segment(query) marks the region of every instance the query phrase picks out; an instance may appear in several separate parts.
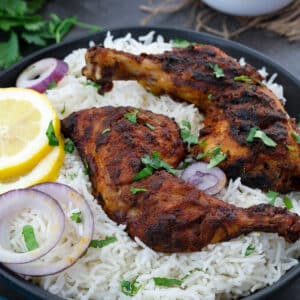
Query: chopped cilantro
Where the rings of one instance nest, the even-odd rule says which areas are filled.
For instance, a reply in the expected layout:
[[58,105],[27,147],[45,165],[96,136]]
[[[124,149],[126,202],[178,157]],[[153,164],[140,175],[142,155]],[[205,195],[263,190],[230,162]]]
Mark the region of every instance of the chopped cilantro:
[[64,114],[66,110],[66,106],[64,102],[64,105],[61,111],[59,112],[62,114]]
[[295,147],[290,145],[286,145],[287,149],[290,151],[294,151],[295,149]]
[[254,251],[255,253],[255,247],[254,246],[250,244],[247,248],[245,252],[245,256],[250,256]]
[[215,64],[209,63],[209,67],[213,70],[213,73],[216,78],[219,78],[224,77],[224,70],[217,64]]
[[287,209],[292,209],[293,208],[293,204],[290,198],[286,196],[285,196],[283,200],[284,203]]
[[278,144],[269,137],[261,130],[255,127],[254,127],[252,128],[251,128],[248,136],[246,140],[248,142],[253,142],[254,138],[258,138],[262,140],[262,141],[266,146],[273,147],[274,147]]
[[198,154],[197,158],[195,159],[200,160],[208,156],[210,156],[210,161],[208,167],[208,168],[212,168],[216,166],[227,158],[227,154],[222,151],[221,150],[221,146],[219,145],[215,147],[214,147],[203,153]]
[[279,194],[278,192],[275,192],[271,190],[269,190],[266,195],[270,200],[269,203],[270,205],[274,205],[275,203],[276,198],[280,195]]
[[108,237],[107,237],[103,240],[92,240],[89,245],[90,248],[102,248],[108,245],[117,241],[117,238],[112,236]]
[[150,130],[154,131],[155,129],[155,127],[148,123],[146,123],[146,125]]
[[198,137],[194,135],[191,134],[191,125],[189,121],[184,120],[181,122],[183,126],[184,127],[180,129],[181,139],[182,137],[183,142],[187,143],[189,146],[193,144],[198,144]]
[[181,286],[183,282],[183,280],[172,278],[155,277],[153,278],[155,285],[160,286],[172,287],[175,286]]
[[167,163],[162,160],[161,159],[158,152],[154,151],[151,158],[149,155],[144,155],[141,159],[142,162],[145,166],[142,170],[133,177],[132,180],[139,180],[145,178],[153,174],[153,169],[160,169],[162,168],[174,175],[176,175],[176,171]]
[[73,153],[73,152],[75,148],[74,142],[71,140],[67,140],[66,142],[65,140],[64,147],[64,151],[67,153]]
[[125,280],[121,281],[121,289],[122,293],[123,293],[128,296],[135,296],[137,294],[141,287],[142,286],[138,284],[137,279],[136,277],[135,279],[131,281],[127,281]]
[[131,193],[135,195],[136,194],[140,192],[145,192],[148,190],[144,188],[141,188],[131,187],[130,190]]
[[245,75],[240,75],[242,76],[238,76],[234,77],[234,81],[247,82],[252,82],[253,80],[249,77]]
[[136,109],[132,112],[131,112],[124,114],[124,118],[125,118],[129,121],[134,124],[137,124],[137,115],[139,111],[137,110],[139,109]]
[[85,84],[87,86],[92,86],[98,89],[102,86],[99,84],[99,83],[91,81],[92,80],[87,80]]
[[298,144],[300,144],[300,135],[295,131],[293,131],[292,134],[293,138],[295,139]]
[[48,138],[48,144],[51,146],[58,146],[59,144],[59,142],[55,134],[53,123],[52,119],[49,123],[46,133],[46,135]]
[[71,220],[77,223],[81,223],[82,221],[81,217],[81,213],[80,211],[78,212],[73,212],[71,216],[70,217]]
[[22,230],[22,234],[25,242],[26,247],[28,251],[31,251],[35,249],[39,248],[39,245],[35,237],[34,230],[32,226],[30,225],[25,225]]
[[101,134],[105,134],[111,131],[111,129],[109,128],[104,129],[101,133]]
[[213,96],[210,92],[208,95],[208,100],[211,100]]
[[181,48],[185,48],[191,45],[192,45],[196,44],[183,39],[175,38],[177,39],[172,40],[172,43],[173,47]]
[[48,90],[51,89],[55,88],[57,86],[57,82],[53,80],[49,83],[49,84],[46,89]]
[[82,162],[84,163],[84,172],[83,170],[84,175],[88,175],[89,169],[89,167],[87,161]]

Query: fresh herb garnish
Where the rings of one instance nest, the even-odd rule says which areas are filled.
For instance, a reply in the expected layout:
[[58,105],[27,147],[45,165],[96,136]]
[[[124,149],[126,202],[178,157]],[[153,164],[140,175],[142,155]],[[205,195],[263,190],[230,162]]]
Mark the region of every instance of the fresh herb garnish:
[[84,163],[84,170],[83,171],[84,175],[88,175],[89,169],[89,167],[87,161],[82,162]]
[[52,80],[49,84],[47,88],[47,90],[55,88],[57,85],[56,81]]
[[136,194],[142,192],[146,192],[147,190],[148,189],[142,188],[131,187],[130,190],[131,193],[135,195]]
[[155,277],[153,278],[155,285],[160,286],[172,287],[175,286],[181,286],[183,282],[183,280],[172,278]]
[[275,192],[271,190],[269,190],[266,194],[266,196],[270,199],[268,203],[271,205],[274,205],[275,203],[276,198],[280,195],[279,194],[278,192]]
[[144,124],[151,130],[154,131],[155,129],[155,127],[148,123]]
[[208,165],[208,168],[212,168],[216,166],[227,158],[227,154],[222,151],[221,150],[221,146],[219,145],[215,147],[214,147],[203,153],[197,154],[199,155],[195,158],[198,160],[200,160],[208,156],[210,157],[210,161]]
[[293,208],[293,204],[290,198],[286,196],[285,196],[283,200],[284,203],[287,209],[292,209]]
[[32,226],[30,225],[25,225],[22,230],[22,234],[25,242],[26,247],[28,251],[31,251],[35,249],[39,248],[39,245],[35,237],[34,230]]
[[92,240],[89,245],[90,248],[102,248],[108,245],[117,241],[117,238],[115,237],[109,236],[111,237],[107,237],[103,240]]
[[51,146],[58,146],[59,144],[59,142],[55,134],[54,126],[53,125],[53,121],[51,120],[49,124],[46,132],[46,136],[48,137],[48,144]]
[[173,40],[172,39],[172,43],[173,47],[181,48],[185,48],[191,45],[194,45],[195,43],[187,41],[187,40],[177,38]]
[[101,133],[101,134],[105,134],[111,131],[111,129],[109,128],[104,129]]
[[136,109],[132,112],[131,112],[124,114],[124,118],[125,118],[129,121],[134,124],[137,124],[137,113],[139,112],[138,109]]
[[209,67],[213,70],[213,73],[216,78],[219,78],[224,77],[224,70],[217,64],[215,64],[209,63]]
[[254,246],[250,244],[247,248],[245,252],[245,256],[249,256],[255,251],[255,247]]
[[62,114],[64,114],[66,110],[66,107],[65,102],[63,108],[60,112]]
[[297,132],[293,131],[292,134],[293,138],[295,139],[298,144],[300,144],[300,136]]
[[142,286],[138,284],[137,279],[136,277],[134,280],[130,281],[124,281],[126,280],[121,281],[121,289],[122,293],[123,293],[128,296],[135,296],[137,294],[141,287]]
[[167,163],[162,160],[161,159],[158,152],[154,151],[151,158],[149,155],[144,155],[141,159],[142,162],[145,166],[142,170],[133,177],[132,180],[139,180],[147,177],[151,175],[152,175],[154,169],[164,169],[170,173],[174,175],[176,175],[176,171]]
[[240,75],[242,76],[238,76],[234,77],[234,81],[246,82],[248,83],[253,81],[251,78],[245,75]]
[[183,128],[180,129],[181,139],[182,137],[183,142],[187,143],[189,146],[193,144],[198,144],[198,137],[194,135],[192,135],[191,130],[191,125],[189,121],[183,120],[181,123],[183,127]]
[[295,149],[295,147],[290,145],[286,145],[287,149],[290,151],[294,151]]
[[65,140],[64,147],[64,151],[67,153],[73,153],[73,152],[75,148],[74,142],[71,140],[67,140],[66,142]]
[[87,86],[92,86],[98,89],[102,86],[99,84],[99,83],[91,81],[92,80],[87,80],[86,83]]
[[78,212],[73,212],[71,216],[70,217],[71,220],[77,223],[81,223],[82,221],[81,217],[81,213],[80,211]]
[[211,100],[213,96],[210,92],[208,95],[208,100]]
[[253,142],[254,138],[258,138],[262,140],[262,141],[266,146],[273,147],[274,147],[278,144],[269,137],[261,130],[255,127],[252,127],[250,130],[249,134],[246,140],[248,142]]
[[33,0],[29,1],[19,0],[7,0],[5,1],[0,1],[0,33],[4,33],[8,34],[8,40],[0,43],[0,69],[8,67],[21,59],[21,55],[19,47],[24,44],[20,42],[21,38],[25,43],[43,47],[53,42],[60,42],[63,37],[70,31],[72,27],[76,25],[83,28],[86,28],[92,31],[101,31],[100,27],[87,24],[78,21],[76,17],[70,17],[61,19],[54,14],[50,15],[49,20],[45,20],[38,12],[45,4],[46,0]]

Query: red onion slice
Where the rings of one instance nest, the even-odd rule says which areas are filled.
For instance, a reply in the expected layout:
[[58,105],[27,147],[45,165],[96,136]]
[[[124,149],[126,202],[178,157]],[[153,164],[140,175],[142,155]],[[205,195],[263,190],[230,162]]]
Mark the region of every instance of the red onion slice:
[[[29,263],[23,264],[6,264],[7,267],[13,271],[24,275],[35,276],[44,276],[54,274],[64,270],[72,265],[81,257],[88,247],[92,238],[94,226],[93,216],[90,208],[85,199],[76,191],[69,186],[57,183],[42,183],[30,188],[44,192],[55,198],[61,206],[64,212],[66,220],[65,230],[59,243],[51,252],[39,259]],[[70,219],[70,211],[75,209],[78,209],[81,213],[82,223],[78,224]],[[79,228],[77,231],[77,241],[70,237],[74,232],[76,226],[82,227],[82,232],[79,236]]]
[[184,171],[181,177],[183,180],[194,185],[201,190],[209,195],[213,195],[218,193],[226,184],[227,179],[225,174],[220,168],[216,167],[212,168],[208,168],[208,164],[204,162],[196,162],[187,167]]
[[49,86],[53,82],[58,83],[65,75],[68,71],[68,65],[63,61],[53,58],[45,58],[30,65],[18,76],[16,84],[17,87],[30,88],[42,93],[46,91]]
[[[0,196],[0,261],[4,263],[12,263],[17,264],[30,262],[35,260],[49,252],[58,242],[61,238],[64,228],[64,222],[65,220],[63,211],[56,201],[51,197],[42,192],[34,190],[21,189],[19,190],[15,190],[5,193]],[[49,222],[47,228],[47,239],[36,249],[28,252],[20,253],[15,252],[10,249],[9,234],[10,229],[9,226],[10,220],[12,220],[20,213],[27,209],[40,211],[47,220]]]

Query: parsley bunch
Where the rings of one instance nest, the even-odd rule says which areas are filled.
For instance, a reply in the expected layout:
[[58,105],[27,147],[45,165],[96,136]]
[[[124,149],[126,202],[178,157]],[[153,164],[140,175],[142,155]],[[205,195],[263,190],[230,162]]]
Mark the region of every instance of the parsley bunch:
[[75,16],[61,19],[55,14],[51,14],[48,21],[44,19],[37,12],[43,7],[46,2],[45,0],[33,0],[29,1],[17,0],[0,0],[0,31],[4,32],[8,35],[8,40],[0,43],[0,69],[7,68],[22,58],[20,50],[20,40],[22,40],[28,44],[32,44],[36,46],[45,46],[53,42],[59,43],[62,39],[71,29],[75,25],[88,29],[94,32],[102,30],[100,27],[79,22]]

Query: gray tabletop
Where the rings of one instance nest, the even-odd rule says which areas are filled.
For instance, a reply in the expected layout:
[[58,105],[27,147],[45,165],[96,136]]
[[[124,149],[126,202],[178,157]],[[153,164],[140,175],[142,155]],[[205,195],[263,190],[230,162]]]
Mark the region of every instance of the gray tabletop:
[[[45,16],[53,12],[62,17],[66,17],[72,15],[76,15],[81,21],[102,26],[105,28],[125,27],[133,25],[139,25],[140,21],[145,15],[138,8],[140,4],[147,4],[147,0],[94,0],[78,1],[80,0],[66,1],[53,0],[48,3],[43,12]],[[235,40],[250,47],[262,52],[287,69],[300,80],[300,42],[288,43],[286,39],[265,31],[255,30],[251,30],[236,38]],[[171,16],[169,15],[158,16],[151,21],[150,25],[176,27],[185,28],[190,11],[186,10]],[[271,299],[274,300],[284,299],[295,300],[300,299],[300,277],[274,294]],[[13,290],[0,282],[0,296],[15,300],[20,299],[26,299],[19,295],[16,290]],[[74,29],[64,40],[68,40],[84,36],[87,32],[80,29]]]

